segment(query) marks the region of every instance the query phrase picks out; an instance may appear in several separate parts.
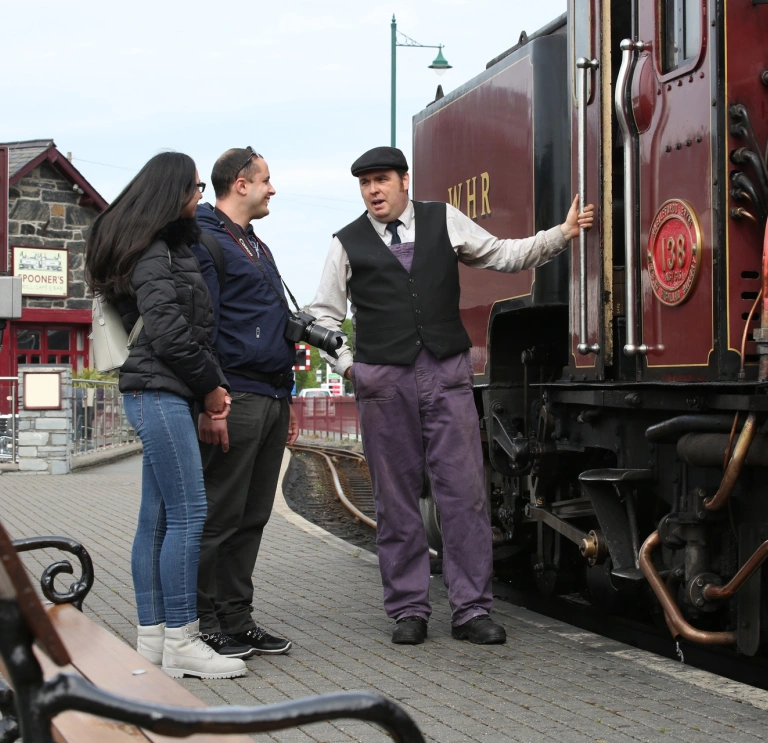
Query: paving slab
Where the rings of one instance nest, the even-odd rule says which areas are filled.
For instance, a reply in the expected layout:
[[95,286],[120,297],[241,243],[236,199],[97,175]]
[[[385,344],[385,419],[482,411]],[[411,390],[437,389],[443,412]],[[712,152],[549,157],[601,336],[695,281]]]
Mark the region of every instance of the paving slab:
[[[450,615],[445,588],[438,577],[431,586],[433,610],[427,642],[420,646],[395,646],[390,642],[391,624],[381,608],[381,586],[376,557],[333,536],[290,511],[280,493],[266,530],[255,575],[255,621],[274,633],[289,637],[295,645],[289,655],[248,659],[249,676],[237,680],[180,681],[209,704],[265,704],[320,693],[359,689],[381,693],[401,703],[414,717],[429,741],[456,743],[510,741],[525,743],[637,743],[641,741],[749,743],[768,740],[768,693],[630,647],[499,601],[493,617],[507,628],[509,639],[505,646],[476,646],[450,638]],[[136,617],[130,573],[130,552],[139,504],[141,476],[137,458],[76,474],[49,476],[4,473],[0,478],[0,516],[14,538],[46,534],[64,534],[79,540],[89,549],[95,564],[96,582],[85,604],[86,614],[132,645],[136,638]],[[382,743],[390,739],[378,728],[356,721],[339,721],[254,737],[288,743]],[[61,555],[50,551],[22,556],[34,574]]]

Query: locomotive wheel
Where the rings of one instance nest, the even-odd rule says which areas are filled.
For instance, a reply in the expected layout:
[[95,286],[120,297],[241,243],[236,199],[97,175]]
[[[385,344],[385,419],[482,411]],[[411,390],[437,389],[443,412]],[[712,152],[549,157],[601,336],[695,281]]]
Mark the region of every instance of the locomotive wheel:
[[[645,616],[648,606],[656,602],[647,602],[647,584],[615,578],[611,574],[613,567],[609,556],[604,563],[587,568],[586,573],[586,580],[588,591],[588,600],[594,605],[608,613],[624,616]],[[643,599],[645,592],[646,600]]]
[[557,542],[557,533],[540,523],[539,537],[540,543],[535,554],[531,554],[531,563],[534,580],[537,590],[544,595],[561,595],[571,593],[574,589],[573,569],[568,553],[568,545],[562,537],[558,548]]
[[611,580],[612,563],[609,557],[603,563],[586,568],[586,579],[588,590],[588,597],[591,603],[610,613],[614,612],[619,602],[619,592],[613,584]]

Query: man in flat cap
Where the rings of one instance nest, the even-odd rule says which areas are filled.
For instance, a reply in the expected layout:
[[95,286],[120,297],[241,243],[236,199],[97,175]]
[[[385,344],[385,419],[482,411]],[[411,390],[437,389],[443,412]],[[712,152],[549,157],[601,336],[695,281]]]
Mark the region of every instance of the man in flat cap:
[[367,212],[334,235],[312,310],[321,326],[337,330],[346,315],[347,299],[351,301],[356,330],[355,359],[345,345],[336,360],[327,358],[337,372],[354,381],[364,446],[372,480],[377,512],[377,543],[386,614],[396,622],[391,641],[400,644],[419,644],[425,640],[431,608],[429,601],[429,556],[419,506],[426,468],[440,513],[443,542],[443,569],[452,611],[452,637],[480,644],[504,643],[507,632],[488,615],[491,609],[492,540],[485,499],[482,452],[469,352],[471,342],[459,317],[459,263],[513,273],[543,264],[564,250],[580,229],[593,226],[593,206],[580,213],[575,198],[564,223],[525,239],[498,240],[449,203],[410,201],[408,164],[400,149],[379,146],[363,154],[350,168],[359,182]]

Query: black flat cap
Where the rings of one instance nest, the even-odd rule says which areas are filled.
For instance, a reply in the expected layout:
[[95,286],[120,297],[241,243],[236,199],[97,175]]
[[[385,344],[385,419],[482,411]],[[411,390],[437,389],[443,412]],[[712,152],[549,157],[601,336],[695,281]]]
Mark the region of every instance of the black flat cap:
[[352,164],[351,169],[352,175],[356,177],[366,172],[378,170],[408,170],[408,163],[402,151],[396,147],[375,147],[362,155]]

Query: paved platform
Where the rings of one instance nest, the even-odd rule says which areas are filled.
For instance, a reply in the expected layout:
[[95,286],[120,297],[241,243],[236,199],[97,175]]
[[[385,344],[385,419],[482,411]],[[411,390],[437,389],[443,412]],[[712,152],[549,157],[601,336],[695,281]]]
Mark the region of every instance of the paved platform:
[[[294,640],[290,655],[248,659],[250,674],[243,679],[212,681],[185,679],[183,683],[209,704],[262,704],[340,690],[371,690],[390,696],[410,711],[429,740],[450,743],[485,741],[627,743],[641,741],[751,743],[768,739],[768,694],[634,649],[499,601],[494,617],[506,626],[509,637],[505,646],[481,647],[451,640],[446,592],[439,579],[432,586],[434,611],[426,644],[417,647],[395,646],[390,643],[391,625],[380,606],[380,583],[376,559],[297,517],[280,498],[265,534],[256,574],[257,622]],[[129,555],[139,500],[140,476],[135,459],[86,473],[60,476],[0,475],[0,515],[14,538],[47,533],[67,534],[81,541],[89,548],[96,566],[96,583],[86,603],[86,613],[132,644],[135,640],[135,613],[129,567]],[[382,743],[390,738],[366,723],[341,721],[255,737],[290,743],[340,743],[350,741]],[[36,572],[47,560],[25,557]]]

